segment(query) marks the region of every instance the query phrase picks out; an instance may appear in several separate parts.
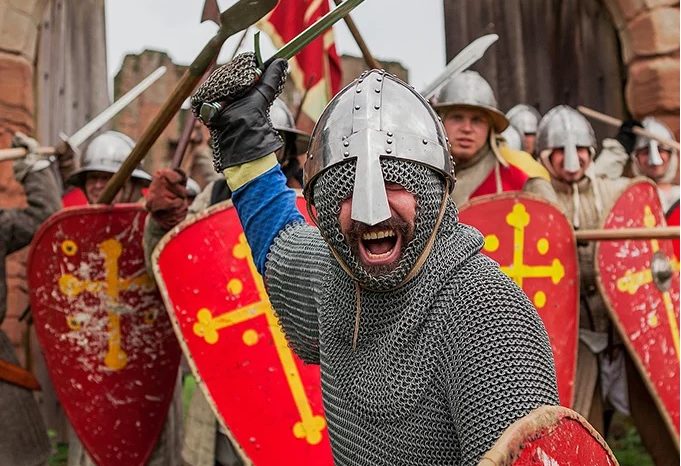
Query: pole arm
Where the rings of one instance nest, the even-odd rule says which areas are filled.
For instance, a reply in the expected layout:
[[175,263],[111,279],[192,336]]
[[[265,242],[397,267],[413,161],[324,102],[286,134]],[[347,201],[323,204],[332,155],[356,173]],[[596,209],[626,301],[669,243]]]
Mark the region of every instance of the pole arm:
[[644,228],[601,229],[585,230],[578,230],[574,232],[576,240],[597,241],[620,240],[639,240],[662,239],[679,239],[681,229],[677,226],[664,226],[666,227]]
[[[350,13],[343,18],[346,24],[361,51],[366,64],[371,69],[380,69],[384,67],[373,57],[367,45],[350,15]],[[333,0],[338,7],[343,2],[340,0]]]
[[[619,127],[623,124],[622,120],[613,117],[583,106],[577,106],[577,109],[586,116],[610,125],[615,127]],[[639,136],[654,140],[662,144],[673,148],[680,152],[681,146],[678,142],[664,138],[662,138],[641,127],[635,126],[631,129],[633,133]]]
[[211,38],[186,71],[151,123],[145,130],[142,136],[120,168],[109,181],[97,202],[101,204],[110,204],[118,192],[178,111],[184,101],[192,92],[211,63],[219,53],[225,41],[234,34],[250,26],[274,8],[277,0],[241,0],[221,14],[221,24],[215,36]]

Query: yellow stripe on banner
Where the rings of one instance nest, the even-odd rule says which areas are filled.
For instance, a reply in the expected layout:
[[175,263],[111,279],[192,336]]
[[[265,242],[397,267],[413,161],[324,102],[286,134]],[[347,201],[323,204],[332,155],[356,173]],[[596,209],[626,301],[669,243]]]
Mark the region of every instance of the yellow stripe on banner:
[[309,116],[315,123],[328,103],[327,81],[326,79],[322,79],[310,88],[303,104],[303,112]]
[[507,161],[511,165],[521,170],[531,178],[542,178],[548,181],[550,180],[550,176],[547,170],[528,153],[511,149],[507,146],[503,145],[499,147],[499,152],[503,159]]
[[328,49],[332,46],[333,46],[335,41],[334,38],[333,30],[331,27],[323,36],[324,49],[328,54]]
[[322,0],[313,0],[310,5],[306,10],[304,16],[304,22],[307,24],[310,20],[310,19],[314,14],[320,6],[322,2]]

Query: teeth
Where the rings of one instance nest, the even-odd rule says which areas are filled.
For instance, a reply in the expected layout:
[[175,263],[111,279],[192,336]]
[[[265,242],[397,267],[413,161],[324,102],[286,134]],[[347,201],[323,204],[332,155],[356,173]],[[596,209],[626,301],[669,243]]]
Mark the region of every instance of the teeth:
[[380,239],[388,237],[395,237],[395,231],[391,229],[386,230],[368,232],[362,235],[362,240],[373,240]]

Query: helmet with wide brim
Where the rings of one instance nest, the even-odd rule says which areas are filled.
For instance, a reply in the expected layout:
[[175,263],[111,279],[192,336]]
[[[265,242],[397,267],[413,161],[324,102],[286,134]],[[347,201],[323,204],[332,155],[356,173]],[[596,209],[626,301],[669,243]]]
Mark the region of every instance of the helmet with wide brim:
[[496,133],[501,133],[508,127],[509,121],[504,113],[497,108],[497,102],[492,89],[488,82],[476,72],[472,71],[466,71],[455,76],[448,81],[446,85],[442,87],[432,105],[441,116],[456,108],[471,109],[481,110],[488,116]]
[[310,134],[298,129],[295,124],[295,120],[293,115],[283,100],[277,97],[270,108],[270,118],[273,126],[287,142],[286,147],[293,147],[297,155],[307,152],[310,140]]
[[[81,168],[74,172],[66,181],[67,184],[83,188],[87,174],[91,172],[101,172],[114,174],[118,171],[134,147],[135,145],[134,141],[123,133],[112,131],[108,131],[99,135],[91,141],[82,159]],[[151,176],[138,166],[131,174],[132,178],[147,185],[151,182]]]
[[[114,174],[118,170],[112,170],[109,166],[103,165],[91,165],[86,168],[82,168],[76,171],[66,180],[66,184],[82,188],[84,187],[87,173],[92,172],[102,172]],[[148,173],[140,169],[134,169],[130,177],[141,182],[144,186],[148,186],[152,179]]]
[[287,141],[292,141],[293,147],[295,148],[296,154],[295,155],[306,153],[308,149],[310,141],[310,135],[303,131],[296,128],[289,128],[277,127],[275,124],[274,129],[277,130]]

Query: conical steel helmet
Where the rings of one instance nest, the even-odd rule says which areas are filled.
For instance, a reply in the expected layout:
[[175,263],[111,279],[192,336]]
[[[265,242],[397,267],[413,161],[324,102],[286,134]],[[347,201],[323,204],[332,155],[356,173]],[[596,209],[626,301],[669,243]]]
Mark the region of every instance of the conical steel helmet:
[[[94,171],[110,173],[116,173],[131,152],[135,145],[134,141],[125,134],[115,131],[106,131],[93,139],[88,146],[81,162],[81,168],[72,174],[67,181],[68,184],[80,187],[84,187],[86,174]],[[131,174],[132,178],[139,180],[146,184],[151,183],[151,176],[139,166]]]
[[576,110],[566,105],[560,105],[550,110],[541,120],[538,128],[536,148],[538,153],[548,168],[546,160],[548,153],[553,149],[561,147],[564,151],[564,170],[571,172],[577,172],[580,166],[576,148],[587,147],[593,152],[596,146],[596,138],[592,127],[583,115]]
[[380,163],[380,158],[391,158],[416,162],[427,166],[443,176],[452,190],[454,184],[452,160],[449,151],[449,145],[444,128],[437,115],[423,97],[410,86],[384,71],[373,70],[365,73],[338,93],[329,103],[320,117],[313,131],[304,172],[304,193],[308,202],[314,205],[313,188],[316,179],[329,167],[354,159],[357,163],[352,202],[352,219],[374,226],[391,216]]
[[[665,149],[674,154],[675,150],[662,144],[657,141],[641,136],[637,136],[634,149],[634,153],[639,150],[647,146],[649,151],[648,154],[648,165],[653,166],[659,166],[664,164],[661,155],[660,157],[659,149]],[[649,116],[642,121],[643,128],[648,131],[659,137],[675,141],[675,137],[669,128],[660,121],[653,117]]]
[[294,117],[284,101],[277,97],[270,108],[270,118],[274,128],[281,133],[283,137],[290,139],[295,145],[296,154],[301,154],[306,152],[310,141],[310,135],[296,128]]
[[485,112],[491,120],[494,128],[497,133],[503,132],[508,126],[509,122],[505,115],[499,110],[493,90],[487,81],[475,71],[465,71],[455,76],[446,83],[440,91],[433,106],[441,115],[454,107],[466,107],[479,109]]
[[506,115],[511,125],[515,127],[521,134],[536,134],[539,122],[541,120],[541,116],[535,108],[525,104],[518,104],[509,110]]

